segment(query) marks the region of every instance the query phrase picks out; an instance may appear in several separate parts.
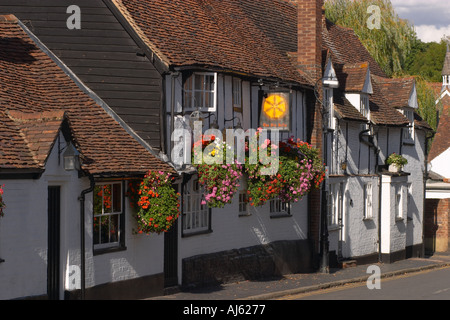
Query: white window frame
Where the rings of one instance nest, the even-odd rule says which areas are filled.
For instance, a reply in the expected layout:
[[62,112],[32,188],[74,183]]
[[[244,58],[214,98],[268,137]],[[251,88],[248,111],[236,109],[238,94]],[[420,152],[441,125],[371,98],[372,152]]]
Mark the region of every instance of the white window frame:
[[395,186],[394,203],[395,210],[394,208],[395,216],[395,220],[399,221],[404,219],[403,204],[403,192],[404,190],[403,185],[399,184]]
[[330,183],[329,188],[329,194],[328,227],[335,228],[339,227],[339,217],[342,216],[343,204],[342,198],[343,196],[342,191],[343,193],[343,182],[337,182],[335,183]]
[[[95,234],[95,226],[93,222],[93,242],[94,250],[108,249],[121,246],[121,238],[122,236],[121,231],[123,230],[122,221],[123,221],[122,216],[124,213],[124,187],[122,182],[112,181],[110,182],[106,182],[96,183],[94,190],[93,209],[93,219],[100,219],[108,217],[109,225],[109,233],[111,230],[111,217],[117,216],[118,225],[117,226],[117,241],[111,241],[111,234],[108,234],[109,242],[101,243],[102,236],[101,227],[99,228],[98,237],[99,235],[98,244],[94,238]],[[95,197],[98,197],[98,193],[97,188],[102,188],[109,185],[111,186],[111,212],[105,212],[104,202],[102,198],[102,212],[99,214],[95,212]],[[114,193],[114,185],[120,185],[120,206],[121,206],[119,211],[115,211],[113,206],[115,194]]]
[[233,89],[232,87],[233,95],[233,106],[236,108],[240,109],[242,113],[242,80],[239,78],[237,78],[233,77]]
[[362,93],[360,97],[360,113],[365,117],[368,119],[370,119],[370,103],[368,94],[366,94]]
[[415,137],[414,124],[414,110],[411,108],[405,108],[401,111],[407,119],[408,117],[408,119],[410,123],[408,127],[408,128],[403,129],[403,141],[406,142],[413,142]]
[[206,204],[202,204],[204,197],[204,190],[200,186],[197,179],[192,178],[184,187],[183,200],[183,208],[182,221],[183,235],[192,235],[202,233],[206,233],[211,231],[211,220],[210,209]]
[[365,220],[369,220],[373,219],[373,184],[371,181],[370,183],[366,183],[364,186],[364,218]]
[[[194,111],[198,110],[206,112],[216,112],[217,108],[217,93],[218,77],[217,73],[209,72],[193,72],[185,81],[183,88],[184,94],[184,101],[185,111]],[[201,105],[197,105],[196,98],[196,93],[200,92],[203,96],[205,98],[207,94],[212,94],[212,106],[205,106],[205,104]],[[206,90],[206,77],[213,77],[214,84],[212,90]],[[198,90],[196,88],[196,76],[200,76],[203,78],[203,82],[202,89]],[[187,89],[186,84],[189,81],[191,81],[191,85],[189,89]],[[189,98],[190,94],[190,102],[188,102]],[[202,100],[206,102],[206,99]]]
[[239,216],[247,216],[251,215],[249,211],[249,209],[248,196],[247,191],[244,190],[239,193]]
[[291,216],[291,205],[292,204],[283,202],[280,198],[277,197],[269,200],[269,205],[270,217],[273,218],[280,217]]

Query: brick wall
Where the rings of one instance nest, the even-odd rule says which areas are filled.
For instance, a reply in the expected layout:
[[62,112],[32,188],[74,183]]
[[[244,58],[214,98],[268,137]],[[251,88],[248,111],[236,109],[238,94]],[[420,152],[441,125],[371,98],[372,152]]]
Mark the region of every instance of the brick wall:
[[[289,2],[297,5],[298,11],[298,47],[297,58],[298,68],[307,74],[314,82],[322,77],[322,31],[324,14],[323,7],[323,0],[290,0]],[[323,155],[323,142],[322,119],[321,107],[312,93],[307,99],[308,111],[308,122],[309,126],[308,139],[314,147],[318,148],[322,157]],[[316,251],[319,252],[320,236],[321,196],[320,190],[314,190],[309,197],[308,238],[313,241]],[[319,87],[319,94],[322,90]]]
[[323,0],[302,0],[300,1],[289,1],[292,2],[297,2],[298,10],[298,18],[297,22],[298,26],[298,54],[297,59],[299,68],[305,71],[314,81],[321,77],[322,53],[322,34]]
[[450,199],[427,199],[426,202],[425,217],[424,221],[425,225],[425,232],[424,232],[426,251],[429,252],[443,252],[448,250],[449,230],[449,225]]

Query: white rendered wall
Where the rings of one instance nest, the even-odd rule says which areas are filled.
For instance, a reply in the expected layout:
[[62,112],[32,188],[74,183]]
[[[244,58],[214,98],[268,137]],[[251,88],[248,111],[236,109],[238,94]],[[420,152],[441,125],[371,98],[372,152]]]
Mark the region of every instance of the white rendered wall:
[[182,279],[181,271],[182,261],[185,258],[206,254],[267,244],[278,241],[285,240],[303,240],[307,239],[307,225],[308,221],[307,214],[307,196],[292,206],[291,211],[292,217],[277,218],[271,219],[268,204],[262,207],[256,208],[251,207],[249,211],[251,215],[243,217],[239,217],[239,210],[238,195],[236,194],[232,203],[221,209],[212,209],[212,233],[181,238],[181,229],[180,230],[179,251],[179,279]]
[[406,211],[407,219],[406,218],[407,226],[407,246],[417,245],[423,243],[423,229],[424,203],[425,187],[424,183],[425,163],[425,132],[422,130],[415,130],[415,145],[404,144],[402,148],[402,155],[408,160],[408,164],[404,167],[404,171],[410,173],[407,180],[409,196],[406,200],[407,212]]
[[450,167],[449,163],[450,155],[450,149],[448,149],[442,153],[431,161],[431,170],[436,173],[446,178],[450,178]]
[[[47,163],[47,169],[39,180],[10,180],[0,181],[1,185],[5,184],[4,200],[7,206],[4,218],[0,219],[0,258],[6,261],[0,264],[0,299],[11,299],[43,295],[47,294],[47,234],[48,230],[47,195],[47,186],[61,186],[61,225],[60,298],[65,290],[75,289],[69,279],[69,273],[72,267],[80,269],[80,203],[78,199],[82,190],[89,188],[90,184],[87,178],[78,179],[78,172],[66,172],[58,161],[58,143],[56,143]],[[86,288],[103,284],[163,273],[164,249],[164,236],[133,235],[132,231],[136,226],[126,197],[126,250],[97,256],[93,256],[92,225],[92,193],[86,196],[85,210],[86,250]]]

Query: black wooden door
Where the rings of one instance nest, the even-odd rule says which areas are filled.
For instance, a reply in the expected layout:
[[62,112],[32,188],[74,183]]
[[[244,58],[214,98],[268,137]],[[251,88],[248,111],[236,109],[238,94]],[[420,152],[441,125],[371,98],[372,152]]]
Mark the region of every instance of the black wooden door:
[[166,234],[165,232],[164,255],[164,265],[165,283],[165,287],[172,287],[178,285],[178,244],[178,220]]
[[60,280],[60,209],[61,203],[60,187],[52,187],[48,187],[48,245],[47,284],[47,288],[48,298],[51,300],[59,300]]

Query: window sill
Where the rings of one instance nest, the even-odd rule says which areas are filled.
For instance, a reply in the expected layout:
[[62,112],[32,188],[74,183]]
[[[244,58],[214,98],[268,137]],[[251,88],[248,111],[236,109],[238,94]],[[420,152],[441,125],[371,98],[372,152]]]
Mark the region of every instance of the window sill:
[[328,227],[328,231],[333,232],[331,231],[336,231],[340,230],[340,229],[339,225],[332,225]]
[[204,231],[200,231],[188,233],[184,233],[182,234],[182,238],[186,238],[191,237],[202,235],[213,233],[213,231],[211,230],[202,230]]
[[366,217],[362,219],[364,222],[369,222],[374,220],[374,218],[372,217]]
[[396,217],[395,220],[395,222],[403,222],[405,219],[402,217]]
[[275,213],[277,214],[272,214],[270,215],[270,219],[288,218],[292,217],[292,215],[288,213]]
[[411,146],[415,145],[415,144],[414,140],[410,140],[412,139],[408,140],[405,140],[403,141],[403,145],[411,145]]
[[238,217],[248,217],[252,216],[252,214],[248,212],[246,213],[239,213]]
[[94,249],[93,254],[95,256],[96,256],[113,253],[117,252],[126,251],[127,249],[128,248],[124,246],[120,246],[118,247],[114,247],[98,249]]

